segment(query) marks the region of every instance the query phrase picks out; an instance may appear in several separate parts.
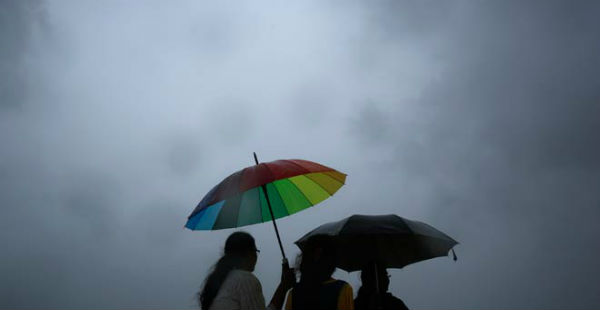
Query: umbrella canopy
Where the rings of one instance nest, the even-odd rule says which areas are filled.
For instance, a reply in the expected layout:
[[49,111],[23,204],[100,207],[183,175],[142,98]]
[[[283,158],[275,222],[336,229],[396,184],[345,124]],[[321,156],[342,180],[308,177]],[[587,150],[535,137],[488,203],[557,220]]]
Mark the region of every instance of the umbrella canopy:
[[273,220],[263,188],[266,189],[268,199],[272,208],[272,212],[275,219],[287,216],[315,205],[334,194],[345,182],[346,174],[311,161],[295,159],[262,163],[245,168],[230,175],[208,192],[189,216],[185,227],[192,230],[213,230],[237,227]]
[[295,242],[302,249],[311,237],[319,235],[331,236],[336,247],[337,255],[337,267],[349,272],[359,270],[373,261],[385,268],[401,268],[409,264],[441,256],[445,256],[458,242],[442,232],[425,223],[409,220],[392,214],[390,215],[353,215],[342,220],[322,225],[311,231]]

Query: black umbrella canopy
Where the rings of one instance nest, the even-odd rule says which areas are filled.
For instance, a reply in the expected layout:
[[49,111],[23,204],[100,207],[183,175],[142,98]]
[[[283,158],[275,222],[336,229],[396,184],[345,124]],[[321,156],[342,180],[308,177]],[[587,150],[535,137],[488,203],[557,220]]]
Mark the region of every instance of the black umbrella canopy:
[[359,270],[369,263],[374,262],[386,268],[401,268],[409,264],[437,257],[448,255],[449,250],[453,248],[458,242],[442,232],[425,223],[406,219],[391,213],[390,215],[353,215],[339,221],[324,224],[311,231],[295,242],[299,248],[303,249],[309,239],[314,236],[330,236],[336,249],[338,262],[337,267],[349,272]]

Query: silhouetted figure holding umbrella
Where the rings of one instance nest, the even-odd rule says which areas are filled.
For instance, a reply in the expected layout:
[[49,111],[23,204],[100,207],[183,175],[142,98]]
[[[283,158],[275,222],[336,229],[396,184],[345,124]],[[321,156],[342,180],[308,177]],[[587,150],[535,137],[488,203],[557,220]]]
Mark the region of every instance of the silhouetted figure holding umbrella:
[[361,279],[362,285],[358,291],[357,297],[355,300],[355,310],[373,310],[377,309],[404,310],[408,310],[408,309],[402,300],[394,296],[388,292],[389,284],[389,275],[386,270],[387,269],[379,266],[377,268],[375,262],[364,267],[361,272]]
[[[391,213],[390,215],[353,215],[335,222],[326,223],[314,229],[295,242],[300,249],[304,252],[310,240],[318,236],[325,236],[331,239],[331,248],[335,248],[336,256],[335,266],[349,272],[361,270],[370,264],[376,265],[380,268],[402,268],[407,265],[433,258],[447,255],[451,250],[455,261],[456,257],[453,248],[458,242],[444,233],[425,223],[406,219]],[[367,279],[365,293],[369,293],[374,282],[376,290],[379,281]],[[387,283],[381,287],[387,289]],[[384,273],[382,278],[387,278]],[[378,277],[378,273],[372,272]]]
[[[224,254],[215,265],[213,270],[207,277],[203,288],[198,295],[202,310],[241,310],[266,309],[261,283],[253,274],[257,259],[258,250],[255,245],[254,239],[250,234],[243,232],[234,232],[226,239]],[[293,271],[284,264],[282,270],[282,277],[270,303],[268,309],[278,310],[282,307],[286,292],[295,282]]]
[[[337,192],[344,184],[347,175],[330,168],[308,160],[293,159],[259,163],[257,156],[254,154],[255,165],[243,169],[231,174],[208,192],[188,217],[185,227],[191,230],[217,230],[238,227],[272,221],[283,259],[282,283],[286,283],[283,275],[291,273],[275,220],[314,206]],[[241,248],[229,247],[230,239],[228,239],[225,248],[225,254],[216,265],[215,269],[207,279],[204,290],[200,294],[200,301],[203,309],[240,309],[265,308],[259,281],[251,274],[256,262],[256,251],[248,246],[250,242],[243,243]],[[269,307],[281,308],[279,301],[279,287]],[[252,289],[252,292],[244,295],[239,293],[241,289]],[[230,238],[243,236],[235,233]],[[250,300],[247,296],[254,296]]]
[[352,287],[346,282],[341,280],[336,280],[331,277],[335,270],[336,260],[335,250],[329,236],[317,236],[308,240],[302,250],[300,268],[301,275],[300,280],[289,293],[285,308],[287,310],[321,309],[324,310],[350,310],[354,309],[353,295]]

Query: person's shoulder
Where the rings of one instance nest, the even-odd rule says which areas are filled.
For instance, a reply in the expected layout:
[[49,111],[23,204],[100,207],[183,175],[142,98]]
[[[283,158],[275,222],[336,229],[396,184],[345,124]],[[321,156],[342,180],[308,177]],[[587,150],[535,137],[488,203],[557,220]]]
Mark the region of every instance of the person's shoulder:
[[399,298],[395,296],[388,292],[385,296],[386,298],[386,303],[390,305],[392,307],[396,309],[408,309],[404,302]]
[[342,285],[342,290],[348,292],[352,295],[353,295],[353,291],[352,287],[348,282],[340,280],[337,281],[341,281]]
[[336,280],[337,285],[339,288],[337,308],[340,309],[354,309],[353,290],[351,286],[348,282],[341,280]]
[[252,272],[240,269],[235,269],[231,270],[232,277],[247,279],[258,280],[257,278]]
[[334,287],[342,291],[348,291],[352,292],[352,288],[350,284],[347,282],[346,281],[332,278],[330,278],[330,279],[324,282],[323,281],[323,285],[330,287]]
[[331,285],[340,289],[344,291],[348,290],[351,292],[352,292],[352,288],[350,284],[347,282],[346,281],[333,278],[330,278],[330,279],[324,282],[323,284],[326,285]]
[[349,286],[348,282],[347,282],[343,280],[332,278],[331,278],[329,279],[328,280],[324,282],[327,283],[339,283],[348,284]]
[[350,284],[347,282],[343,280],[337,279],[333,279],[332,277],[331,281],[336,283],[342,287],[345,288],[347,287],[351,289],[352,288]]
[[231,275],[238,283],[248,285],[254,285],[261,286],[260,282],[256,276],[251,272],[244,270],[239,269],[235,269],[231,271]]

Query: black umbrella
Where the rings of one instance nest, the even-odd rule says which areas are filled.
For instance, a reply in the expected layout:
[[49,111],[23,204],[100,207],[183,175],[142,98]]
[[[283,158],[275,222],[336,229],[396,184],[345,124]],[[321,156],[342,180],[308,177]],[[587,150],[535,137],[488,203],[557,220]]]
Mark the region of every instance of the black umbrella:
[[353,215],[342,220],[322,225],[311,231],[295,242],[300,249],[304,247],[308,239],[314,236],[321,235],[331,236],[337,252],[337,267],[349,272],[360,270],[368,264],[373,263],[385,268],[401,268],[409,264],[441,256],[445,256],[458,242],[442,232],[425,223],[409,220],[396,215]]

